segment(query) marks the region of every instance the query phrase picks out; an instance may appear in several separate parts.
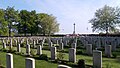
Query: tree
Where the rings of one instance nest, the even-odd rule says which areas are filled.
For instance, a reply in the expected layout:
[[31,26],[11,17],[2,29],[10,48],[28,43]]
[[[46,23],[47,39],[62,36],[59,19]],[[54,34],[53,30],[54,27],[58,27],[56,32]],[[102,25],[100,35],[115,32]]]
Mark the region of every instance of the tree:
[[[4,12],[5,12],[5,19],[8,22],[8,28],[9,28],[9,36],[11,36],[12,27],[14,29],[12,25],[13,25],[15,24],[18,23],[19,20],[18,11],[14,9],[14,7],[9,7],[9,5]],[[13,23],[15,23],[13,24]]]
[[110,7],[106,5],[102,8],[100,9],[98,9],[95,13],[95,17],[88,22],[92,24],[93,31],[102,31],[107,33],[115,31],[119,25],[120,21],[120,8],[116,7]]
[[21,10],[19,15],[21,19],[21,23],[19,23],[19,33],[25,33],[25,37],[27,32],[29,34],[30,32],[31,35],[36,33],[36,30],[35,29],[37,25],[35,23],[37,18],[36,11],[34,9],[33,11]]
[[49,15],[44,13],[40,13],[39,15],[38,13],[38,17],[39,21],[38,19],[39,24],[38,24],[40,28],[42,33],[45,35],[46,34],[51,35],[49,34],[54,34],[54,33],[59,31],[59,23],[57,23],[56,19],[57,18],[52,15]]
[[27,30],[28,32],[28,26],[31,25],[27,22],[30,20],[29,14],[30,16],[30,12],[26,10],[21,10],[19,14],[21,20],[19,24],[19,31],[18,29],[19,33],[24,33],[26,37]]
[[8,23],[9,22],[5,21],[4,16],[4,10],[2,9],[0,9],[0,35],[4,35],[4,36],[8,34],[8,28],[7,27]]
[[30,17],[29,24],[30,24],[29,28],[30,26],[29,30],[31,34],[31,37],[33,33],[34,35],[36,33],[36,29],[37,25],[35,24],[36,22],[37,17],[36,12],[35,10],[34,10],[30,12]]

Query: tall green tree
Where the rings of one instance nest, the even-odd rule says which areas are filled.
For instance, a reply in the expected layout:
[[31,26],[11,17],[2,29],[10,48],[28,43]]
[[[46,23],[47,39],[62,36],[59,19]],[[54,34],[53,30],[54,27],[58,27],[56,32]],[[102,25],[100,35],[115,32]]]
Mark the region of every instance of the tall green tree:
[[35,26],[36,28],[36,24],[35,23],[37,18],[36,11],[34,9],[33,11],[21,10],[19,14],[20,18],[21,18],[21,22],[19,24],[19,33],[25,33],[26,36],[26,33],[31,34],[31,35],[36,33]]
[[19,30],[18,28],[19,33],[24,33],[25,35],[25,37],[28,30],[30,24],[28,22],[30,19],[30,12],[26,10],[21,10],[19,14],[21,20],[19,24]]
[[118,27],[120,22],[120,8],[116,7],[112,7],[105,5],[104,7],[97,10],[96,9],[95,16],[95,17],[88,22],[92,24],[93,31],[100,31],[108,33],[111,32],[115,31],[117,28],[115,27]]
[[5,9],[4,13],[5,11],[5,19],[8,23],[9,32],[9,36],[11,36],[11,34],[12,28],[15,29],[15,28],[13,28],[14,23],[15,24],[18,23],[19,19],[18,12],[18,10],[15,10],[14,7],[9,7],[9,6]]
[[36,33],[36,29],[37,25],[36,26],[37,15],[35,10],[34,10],[30,12],[30,16],[29,25],[30,23],[29,28],[30,26],[29,30],[31,34],[31,36]]
[[8,23],[9,22],[5,21],[4,17],[5,13],[4,15],[4,10],[2,9],[0,9],[0,35],[4,36],[7,35],[8,35],[8,28],[7,27]]
[[45,35],[46,34],[51,35],[49,34],[54,34],[54,33],[59,31],[59,23],[57,23],[56,19],[57,18],[52,15],[49,15],[44,13],[40,13],[39,15],[38,13],[39,25],[38,23],[40,30],[41,28],[41,32]]

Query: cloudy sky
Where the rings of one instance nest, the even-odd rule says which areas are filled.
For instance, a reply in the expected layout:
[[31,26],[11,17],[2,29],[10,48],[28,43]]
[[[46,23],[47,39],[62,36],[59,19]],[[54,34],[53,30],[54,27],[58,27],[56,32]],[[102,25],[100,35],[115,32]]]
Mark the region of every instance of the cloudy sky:
[[100,8],[101,8],[105,5],[111,6],[113,7],[120,6],[120,0],[0,0],[0,8],[4,8],[4,9],[8,6],[12,7],[13,6],[16,8],[14,9],[20,10],[25,9],[30,11],[32,10],[36,10],[38,14],[39,13],[44,13],[53,14],[56,18],[57,16],[57,20],[59,24],[60,22],[60,29],[59,33],[73,33],[73,25],[75,22],[76,26],[76,33],[93,33],[92,30],[91,25],[92,24],[88,23],[90,19],[92,19],[94,16],[95,11]]

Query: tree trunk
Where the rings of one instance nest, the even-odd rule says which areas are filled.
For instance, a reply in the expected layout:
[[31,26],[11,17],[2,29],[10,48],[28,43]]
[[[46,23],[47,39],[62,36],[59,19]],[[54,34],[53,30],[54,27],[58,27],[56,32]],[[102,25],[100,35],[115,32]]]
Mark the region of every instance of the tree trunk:
[[11,37],[11,24],[12,23],[8,24],[9,28],[9,37]]

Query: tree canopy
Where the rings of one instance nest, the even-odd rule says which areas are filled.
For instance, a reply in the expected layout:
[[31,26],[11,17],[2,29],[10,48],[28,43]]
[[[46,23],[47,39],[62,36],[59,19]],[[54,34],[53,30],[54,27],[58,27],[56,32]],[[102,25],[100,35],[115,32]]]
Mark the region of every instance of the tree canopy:
[[8,30],[7,25],[8,25],[7,21],[5,21],[4,17],[5,13],[4,15],[4,10],[2,9],[0,9],[0,35],[8,35]]
[[4,17],[8,24],[9,32],[9,36],[11,36],[11,31],[15,32],[14,31],[16,32],[16,27],[14,26],[19,20],[18,14],[18,10],[15,10],[14,7],[10,7],[8,6],[4,11],[4,15],[5,13]]
[[40,27],[42,31],[40,31],[44,34],[54,34],[54,33],[59,31],[59,25],[56,20],[56,17],[52,16],[54,15],[49,15],[44,13],[40,13],[39,15],[38,13],[38,18],[39,22],[38,20],[40,26],[38,27]]
[[26,10],[21,10],[19,11],[14,9],[14,7],[9,7],[9,6],[5,9],[0,9],[0,35],[6,35],[4,34],[11,36],[11,33],[16,35],[21,34],[25,34],[23,35],[29,34],[34,35],[41,34],[45,34],[43,35],[48,34],[46,35],[50,34],[54,34],[54,33],[59,31],[59,23],[57,23],[56,17],[51,14],[51,15],[44,13],[36,13],[36,11],[34,10],[30,11]]
[[96,9],[95,16],[95,17],[88,22],[92,24],[93,31],[100,31],[108,33],[113,32],[114,32],[119,29],[116,28],[119,26],[120,22],[120,8],[116,7],[112,7],[105,5],[104,7],[97,10]]

